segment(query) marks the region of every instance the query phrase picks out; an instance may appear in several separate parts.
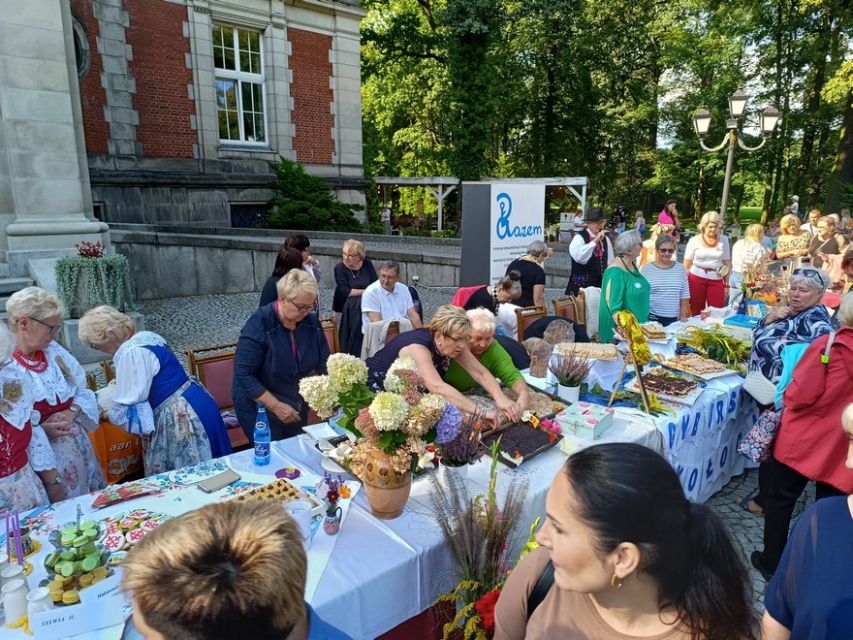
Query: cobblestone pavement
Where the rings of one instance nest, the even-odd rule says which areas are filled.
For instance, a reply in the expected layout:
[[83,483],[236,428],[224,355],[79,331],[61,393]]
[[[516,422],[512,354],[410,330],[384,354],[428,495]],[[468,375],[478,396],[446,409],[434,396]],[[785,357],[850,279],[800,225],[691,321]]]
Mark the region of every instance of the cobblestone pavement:
[[[139,303],[139,310],[145,317],[146,327],[164,336],[177,355],[186,363],[186,349],[235,342],[244,323],[257,308],[259,293],[245,293],[155,300]],[[750,571],[757,606],[761,607],[765,585],[763,578],[749,564],[749,554],[762,543],[763,518],[748,513],[739,506],[739,501],[754,494],[757,488],[757,471],[752,470],[734,478],[707,503],[726,523]],[[456,288],[433,288],[419,287],[426,318],[430,317],[438,306],[449,302]],[[324,316],[330,314],[332,289],[321,290],[320,301]],[[810,504],[813,499],[813,490],[811,486],[798,504],[796,514],[800,513],[805,504]],[[546,294],[547,302],[563,293],[561,289],[547,289]]]

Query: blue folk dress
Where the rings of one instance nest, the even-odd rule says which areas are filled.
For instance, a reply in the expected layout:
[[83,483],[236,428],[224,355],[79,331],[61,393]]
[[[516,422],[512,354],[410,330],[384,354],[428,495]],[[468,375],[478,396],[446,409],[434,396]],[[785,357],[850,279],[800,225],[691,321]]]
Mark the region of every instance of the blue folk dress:
[[120,346],[114,357],[116,372],[116,391],[109,415],[112,422],[142,436],[144,467],[146,476],[197,464],[210,459],[227,455],[232,451],[226,428],[215,400],[197,380],[189,377],[162,337],[152,332],[144,331],[136,334]]

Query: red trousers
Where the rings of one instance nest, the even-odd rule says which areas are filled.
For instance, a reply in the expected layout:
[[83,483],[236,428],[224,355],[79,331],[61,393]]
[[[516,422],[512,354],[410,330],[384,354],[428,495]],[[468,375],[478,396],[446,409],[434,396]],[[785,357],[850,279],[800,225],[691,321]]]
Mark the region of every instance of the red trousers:
[[688,282],[689,286],[691,310],[693,315],[698,315],[706,306],[723,307],[726,305],[726,289],[725,281],[721,279],[712,280],[688,273]]

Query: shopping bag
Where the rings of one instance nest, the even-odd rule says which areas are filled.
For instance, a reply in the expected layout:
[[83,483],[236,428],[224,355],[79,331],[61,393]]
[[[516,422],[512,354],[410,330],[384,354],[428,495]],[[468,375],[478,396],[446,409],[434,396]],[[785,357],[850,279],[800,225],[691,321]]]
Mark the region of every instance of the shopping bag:
[[781,420],[782,410],[771,408],[762,412],[756,422],[739,443],[737,448],[738,452],[754,462],[759,463],[763,462],[769,458],[772,452],[773,445]]
[[93,445],[108,484],[113,484],[123,482],[141,474],[143,470],[142,448],[139,436],[130,434],[125,430],[103,419],[97,430],[88,433]]

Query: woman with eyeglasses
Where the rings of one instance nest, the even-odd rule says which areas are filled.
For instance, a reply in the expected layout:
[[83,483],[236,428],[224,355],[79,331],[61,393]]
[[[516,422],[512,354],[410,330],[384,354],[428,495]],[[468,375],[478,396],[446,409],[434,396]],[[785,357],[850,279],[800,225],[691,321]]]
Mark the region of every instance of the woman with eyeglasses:
[[690,315],[690,297],[687,274],[682,264],[675,261],[676,243],[674,237],[663,235],[658,237],[655,243],[656,259],[641,268],[641,273],[650,284],[650,311],[649,318],[658,322],[663,326],[667,326],[677,321],[685,321]]
[[110,422],[140,436],[143,450],[143,463],[146,476],[194,465],[232,453],[230,441],[217,403],[198,381],[190,378],[162,336],[150,331],[137,331],[133,319],[112,307],[103,305],[86,312],[79,321],[78,336],[83,343],[112,356],[116,374],[112,404],[106,407]]
[[[514,422],[520,420],[521,412],[519,406],[504,394],[495,378],[472,353],[468,345],[471,333],[471,322],[463,309],[452,305],[442,305],[435,313],[431,320],[430,327],[404,332],[367,360],[369,385],[376,390],[382,390],[387,371],[399,356],[410,356],[415,362],[418,372],[430,392],[440,395],[463,411],[470,413],[478,413],[478,406],[476,402],[443,380],[451,361],[457,362],[466,373],[490,395],[495,402],[498,410]],[[484,418],[494,421],[497,415],[489,411]]]
[[367,287],[378,279],[377,273],[373,264],[365,255],[364,243],[354,239],[348,239],[343,243],[342,261],[334,267],[335,288],[333,298],[333,312],[341,313],[339,333],[341,351],[360,358],[363,336],[362,322],[361,297]]
[[6,305],[9,326],[15,337],[15,347],[12,366],[16,367],[29,387],[33,402],[33,408],[40,416],[39,423],[46,433],[55,456],[58,475],[53,482],[66,485],[66,497],[74,497],[102,489],[105,483],[101,468],[87,431],[94,431],[99,426],[99,410],[95,393],[87,388],[85,372],[79,362],[55,340],[61,332],[64,307],[57,297],[38,287],[27,287],[12,295]]
[[789,214],[782,217],[779,224],[780,234],[776,246],[776,256],[778,260],[789,259],[797,259],[808,255],[812,234],[805,230],[801,229],[800,220],[796,215]]
[[[747,366],[748,372],[760,372],[772,385],[777,386],[782,376],[783,366],[783,347],[800,344],[805,345],[810,344],[831,331],[831,322],[826,307],[820,302],[830,283],[826,272],[810,267],[795,270],[789,281],[788,305],[778,307],[767,314],[753,333],[753,345]],[[755,496],[742,502],[742,507],[756,514],[762,514],[765,507],[765,499],[770,480],[767,476],[771,466],[766,461],[759,467],[759,493]],[[773,409],[772,405],[758,405],[762,411]]]
[[318,294],[317,284],[313,278],[303,270],[292,270],[279,280],[277,286],[278,300],[257,310],[248,320],[241,331],[235,358],[232,391],[236,415],[248,439],[253,442],[253,432],[257,414],[258,403],[263,403],[269,420],[272,439],[277,440],[297,435],[307,422],[308,408],[298,391],[299,381],[304,377],[318,373],[325,373],[329,352],[328,343],[318,318],[312,313]]

